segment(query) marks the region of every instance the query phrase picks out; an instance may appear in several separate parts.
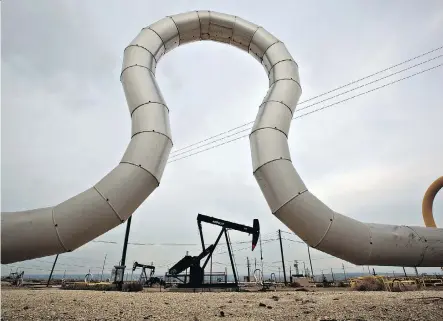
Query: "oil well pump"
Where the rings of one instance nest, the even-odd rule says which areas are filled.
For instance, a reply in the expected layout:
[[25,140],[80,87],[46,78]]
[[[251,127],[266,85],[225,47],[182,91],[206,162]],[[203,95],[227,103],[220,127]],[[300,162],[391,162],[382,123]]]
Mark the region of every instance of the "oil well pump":
[[[238,288],[238,278],[234,262],[231,245],[229,237],[228,230],[232,230],[252,234],[252,252],[256,246],[261,232],[258,219],[254,219],[252,227],[216,218],[201,214],[198,214],[197,219],[198,229],[202,247],[202,252],[196,256],[187,255],[184,257],[172,267],[169,270],[165,277],[173,277],[179,281],[176,287],[183,288]],[[234,282],[216,283],[204,283],[204,270],[213,254],[215,249],[223,235],[225,235],[226,242],[233,274],[234,278]],[[202,222],[220,226],[221,230],[217,238],[214,243],[206,247],[204,240],[202,226]],[[179,274],[190,268],[189,281],[187,275]],[[205,259],[202,265],[201,261]]]
[[[141,268],[141,273],[138,282],[144,286],[148,287],[152,287],[152,285],[157,284],[155,283],[162,285],[164,281],[159,278],[154,276],[155,270],[155,266],[151,265],[140,264],[136,260],[133,264],[132,272],[133,271],[134,272],[137,268]],[[149,270],[149,277],[147,271],[147,270]]]

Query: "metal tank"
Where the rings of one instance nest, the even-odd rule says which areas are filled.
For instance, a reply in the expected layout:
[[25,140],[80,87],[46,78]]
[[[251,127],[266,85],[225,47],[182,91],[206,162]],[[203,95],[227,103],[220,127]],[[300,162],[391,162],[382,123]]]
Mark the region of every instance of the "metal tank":
[[111,172],[89,189],[55,206],[27,211],[3,213],[1,218],[2,246],[1,260],[3,264],[46,256],[74,250],[125,221],[159,185],[172,145],[168,107],[155,78],[156,65],[166,53],[181,45],[202,40],[210,40],[229,44],[247,52],[261,64],[269,79],[269,88],[260,106],[250,137],[253,173],[273,214],[290,229],[312,247],[358,265],[421,266],[443,266],[443,229],[364,223],[335,212],[319,200],[309,191],[292,164],[288,143],[289,127],[301,93],[298,66],[282,42],[262,27],[235,16],[211,11],[193,11],[166,17],[143,29],[124,51],[121,79],[132,120],[132,138],[120,162]]

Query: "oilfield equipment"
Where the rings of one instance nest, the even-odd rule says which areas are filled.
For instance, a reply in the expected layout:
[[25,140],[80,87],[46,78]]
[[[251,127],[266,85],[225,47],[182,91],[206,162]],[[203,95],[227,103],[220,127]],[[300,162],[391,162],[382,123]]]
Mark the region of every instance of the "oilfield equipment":
[[2,278],[2,281],[9,282],[12,286],[16,286],[18,287],[23,286],[24,271],[19,272],[17,271],[15,272],[10,272],[10,274],[6,277]]
[[427,189],[423,198],[422,205],[422,213],[425,225],[425,226],[437,228],[433,215],[433,205],[435,198],[437,194],[443,187],[443,176],[441,176],[432,183]]
[[[134,272],[137,268],[141,268],[142,270],[139,278],[139,282],[145,284],[148,280],[148,279],[154,276],[155,270],[155,266],[151,265],[147,265],[141,264],[136,261],[133,264],[133,266],[132,271]],[[147,270],[149,270],[149,278],[148,277],[146,271]]]
[[368,282],[373,284],[377,284],[380,286],[379,290],[390,291],[388,292],[397,291],[403,291],[408,289],[408,287],[415,287],[415,289],[430,287],[436,287],[443,286],[443,277],[433,276],[409,277],[390,277],[382,275],[371,275],[369,276],[365,276],[350,278],[349,283],[351,287],[355,287],[359,284],[364,284]]
[[[293,165],[288,144],[288,135],[292,118],[302,92],[297,64],[283,43],[264,28],[236,16],[212,11],[192,11],[166,17],[142,29],[124,51],[121,79],[132,121],[132,138],[119,164],[92,187],[77,195],[54,206],[18,212],[3,212],[1,217],[2,249],[1,262],[5,264],[72,251],[126,221],[149,195],[159,186],[172,146],[168,107],[155,78],[156,66],[164,55],[178,46],[201,40],[208,40],[229,44],[248,53],[261,64],[269,80],[269,88],[258,110],[257,116],[249,138],[251,151],[253,174],[269,206],[271,213],[311,247],[357,265],[401,266],[410,267],[443,267],[443,228],[365,223],[341,214],[331,209],[310,192]],[[210,253],[202,253],[195,263]],[[187,257],[186,266],[192,260]],[[194,276],[201,280],[200,273]]]
[[[147,265],[141,264],[136,261],[133,264],[132,272],[133,271],[134,272],[137,268],[141,268],[141,273],[137,282],[141,284],[145,287],[151,287],[155,284],[163,285],[164,281],[159,278],[154,276],[155,272],[155,266],[151,265]],[[146,270],[149,270],[149,278],[147,272],[146,274]]]
[[[426,227],[432,227],[437,228],[434,218],[433,213],[433,205],[437,194],[443,187],[443,175],[434,181],[427,189],[423,198],[422,205],[422,213],[424,221]],[[440,268],[443,272],[443,263]]]
[[255,281],[256,285],[260,286],[261,287],[261,291],[265,291],[270,290],[272,286],[275,290],[277,286],[277,282],[275,273],[271,273],[269,279],[267,280],[264,279],[263,271],[262,270],[258,268],[254,270],[253,274]]
[[119,265],[115,265],[113,269],[111,271],[111,279],[113,284],[117,284],[120,288],[123,285],[124,281],[124,274],[125,266]]
[[[202,252],[196,256],[187,255],[174,265],[169,270],[165,277],[168,286],[173,285],[169,280],[172,278],[180,282],[174,284],[179,288],[239,288],[238,276],[232,252],[231,244],[228,231],[231,230],[252,234],[252,251],[255,249],[260,235],[260,227],[258,219],[254,219],[252,227],[216,218],[201,214],[197,215],[197,222],[202,249]],[[226,244],[228,251],[231,266],[234,279],[234,282],[228,282],[225,274],[224,282],[212,282],[212,277],[215,276],[219,277],[221,275],[210,273],[209,275],[210,283],[205,282],[205,275],[204,270],[212,256],[214,251],[223,235],[225,236]],[[209,224],[220,226],[221,230],[217,238],[214,243],[206,247],[203,234],[202,222]],[[189,268],[190,274],[182,274],[180,274]],[[205,258],[203,265],[199,262]]]

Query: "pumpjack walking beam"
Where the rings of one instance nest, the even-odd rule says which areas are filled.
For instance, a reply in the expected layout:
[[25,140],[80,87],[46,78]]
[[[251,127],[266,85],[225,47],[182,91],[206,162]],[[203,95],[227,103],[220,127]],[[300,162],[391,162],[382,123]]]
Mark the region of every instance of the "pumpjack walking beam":
[[201,222],[210,223],[208,224],[218,225],[224,228],[252,234],[252,249],[253,251],[258,241],[259,235],[259,223],[258,219],[253,219],[253,227],[248,226],[228,221],[212,217],[202,214],[198,214],[197,219],[198,224],[199,228],[202,245],[204,248],[204,242],[202,232]]

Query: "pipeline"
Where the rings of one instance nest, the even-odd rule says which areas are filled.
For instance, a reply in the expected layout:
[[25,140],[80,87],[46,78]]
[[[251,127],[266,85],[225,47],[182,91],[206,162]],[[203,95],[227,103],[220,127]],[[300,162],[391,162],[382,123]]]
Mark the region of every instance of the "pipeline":
[[74,250],[127,220],[138,207],[159,185],[172,145],[169,118],[169,110],[155,78],[156,65],[164,55],[178,46],[201,40],[208,40],[229,44],[247,52],[261,64],[269,78],[269,88],[261,104],[251,133],[249,137],[254,176],[273,214],[310,246],[327,253],[358,265],[421,266],[443,266],[443,230],[436,228],[363,223],[333,211],[318,199],[309,191],[292,164],[288,143],[288,135],[292,117],[302,92],[300,84],[298,66],[282,42],[262,27],[235,16],[211,11],[193,11],[166,17],[143,29],[124,51],[121,79],[132,120],[132,138],[120,162],[111,172],[89,189],[55,206],[22,212],[2,213],[2,263],[10,263]]
[[432,183],[428,188],[425,193],[422,203],[422,213],[424,221],[426,227],[437,227],[433,215],[433,205],[435,198],[437,194],[443,187],[443,176],[441,176]]

